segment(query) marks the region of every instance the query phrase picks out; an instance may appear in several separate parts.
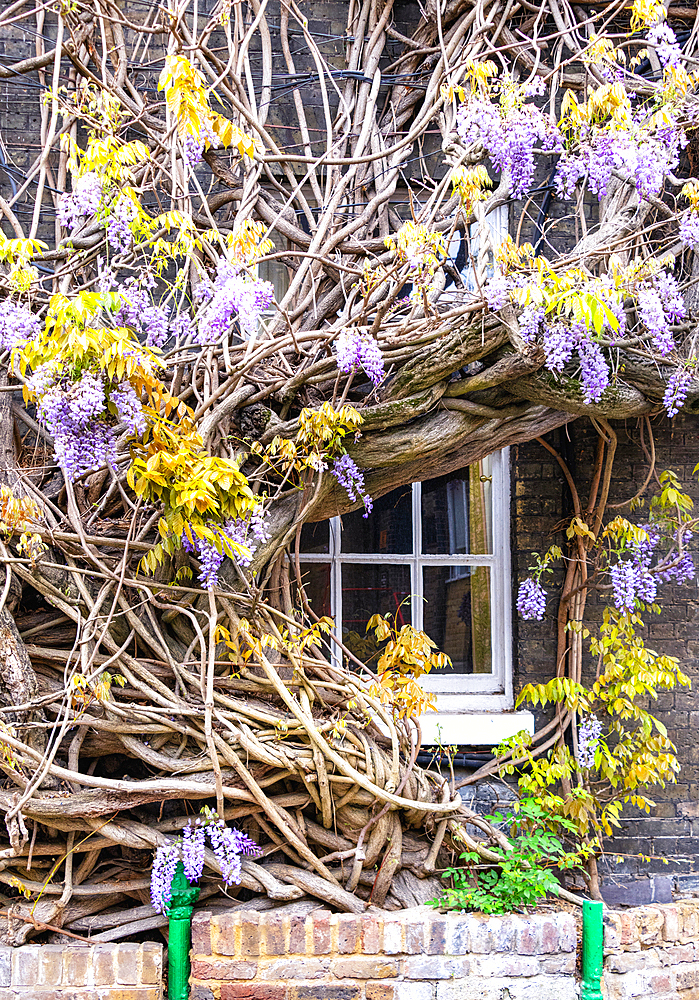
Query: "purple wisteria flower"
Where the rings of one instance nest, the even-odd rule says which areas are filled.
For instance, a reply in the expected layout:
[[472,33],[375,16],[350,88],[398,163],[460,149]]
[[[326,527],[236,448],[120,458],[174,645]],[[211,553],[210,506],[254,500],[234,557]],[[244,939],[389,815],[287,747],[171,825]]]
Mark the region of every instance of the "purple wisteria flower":
[[203,872],[205,858],[206,836],[206,830],[201,819],[197,819],[196,823],[187,825],[183,831],[181,850],[181,857],[188,882],[195,883],[199,881]]
[[509,290],[510,284],[506,276],[501,273],[496,273],[487,284],[484,291],[489,310],[495,312],[499,311],[505,307],[509,300]]
[[241,876],[241,856],[257,856],[261,853],[260,849],[252,840],[239,830],[227,827],[224,819],[205,807],[206,815],[185,827],[181,840],[161,845],[156,850],[151,876],[151,897],[153,908],[160,913],[166,913],[172,898],[171,885],[178,863],[182,861],[186,878],[191,883],[198,883],[203,873],[207,838],[221,870],[222,878],[226,885],[239,884]]
[[219,138],[213,129],[212,121],[205,118],[200,122],[201,128],[199,136],[196,136],[190,133],[186,135],[182,141],[184,158],[191,168],[201,162],[204,150],[208,142],[209,148],[218,148],[221,144]]
[[[674,579],[677,584],[680,585],[692,579],[695,575],[695,567],[692,555],[685,550],[680,554],[679,552],[667,568],[663,568],[658,571],[658,575],[662,581],[667,583]],[[690,540],[691,534],[686,532],[684,538],[685,543]]]
[[640,320],[652,338],[654,346],[663,357],[668,354],[676,347],[660,295],[657,290],[649,283],[645,283],[638,291],[637,298],[637,307]]
[[615,170],[629,173],[634,177],[637,188],[643,198],[660,195],[666,174],[677,166],[680,148],[686,143],[681,130],[673,123],[659,130],[653,135],[649,134],[641,112],[628,130],[610,127],[593,127],[581,132],[577,154],[567,150],[561,157],[557,166],[555,182],[558,197],[572,199],[578,179],[586,175],[589,189],[601,199],[607,192],[609,183]]
[[128,381],[124,381],[116,388],[112,388],[109,394],[111,402],[116,406],[120,420],[125,423],[129,432],[135,435],[142,435],[146,429],[146,422],[141,401],[132,385]]
[[356,367],[361,366],[361,355],[362,337],[360,331],[353,329],[343,329],[338,336],[336,343],[336,350],[337,364],[340,371],[347,373]]
[[585,167],[581,158],[576,158],[567,153],[563,153],[558,162],[554,181],[558,198],[562,200],[569,200],[573,198],[578,181],[585,175]]
[[637,594],[637,569],[633,562],[620,560],[611,567],[610,574],[613,591],[613,597],[616,608],[621,611],[632,611],[635,605]]
[[142,274],[137,278],[131,278],[120,287],[121,305],[114,315],[113,320],[116,326],[123,326],[133,329],[146,343],[150,347],[162,347],[168,336],[170,320],[168,310],[152,302],[150,291],[155,285],[155,280],[152,275]]
[[40,320],[35,316],[27,306],[10,299],[6,299],[0,303],[0,347],[9,350],[38,336],[41,330]]
[[136,206],[128,196],[120,195],[112,206],[106,225],[108,242],[114,253],[125,253],[131,248],[133,237],[132,227],[138,213]]
[[667,320],[672,323],[680,321],[686,317],[686,309],[684,299],[681,293],[676,279],[666,271],[661,271],[652,278],[652,284],[659,297]]
[[512,179],[512,196],[519,199],[527,192],[533,179],[535,167],[534,149],[539,143],[544,152],[558,152],[562,147],[562,136],[549,117],[533,104],[514,105],[506,111],[486,100],[475,98],[462,105],[457,115],[457,131],[464,145],[468,146],[479,143],[483,145],[498,172],[509,171]]
[[655,48],[659,61],[663,67],[669,66],[676,69],[680,66],[682,51],[674,32],[666,22],[662,21],[652,27],[649,31],[647,37],[647,42]]
[[[196,338],[198,343],[204,344],[218,341],[223,335],[227,335],[236,319],[243,337],[248,339],[256,333],[261,315],[271,306],[274,295],[274,287],[271,282],[246,275],[240,267],[222,257],[219,262],[211,296],[207,304],[200,314]],[[204,285],[201,294],[205,294],[208,290],[204,282],[198,286],[197,291]]]
[[336,344],[336,355],[338,368],[344,373],[348,373],[357,367],[362,367],[374,385],[378,385],[383,380],[385,373],[382,355],[377,341],[372,337],[355,329],[343,329],[338,336]]
[[346,491],[352,503],[363,502],[365,509],[363,517],[367,518],[373,507],[373,500],[366,490],[364,475],[350,456],[346,453],[339,458],[335,460],[332,471],[339,483]]
[[103,183],[97,174],[91,172],[83,175],[75,181],[72,193],[60,195],[57,210],[57,216],[60,224],[71,231],[83,220],[92,215],[99,209],[103,193]]
[[545,317],[545,312],[544,308],[530,304],[523,309],[519,319],[520,332],[527,343],[531,343],[535,342],[538,336]]
[[594,716],[582,717],[578,730],[578,752],[577,757],[579,766],[590,769],[595,767],[595,753],[598,746],[600,737],[602,733],[602,723]]
[[609,385],[609,368],[599,344],[588,337],[583,337],[578,342],[577,351],[581,367],[581,381],[585,403],[595,402],[599,400]]
[[699,212],[691,211],[684,215],[680,222],[679,229],[679,237],[682,242],[692,249],[696,249],[699,245]]
[[673,371],[668,381],[663,399],[663,403],[669,418],[673,418],[679,411],[683,405],[687,395],[688,390],[693,378],[693,371],[688,367],[684,365]]
[[543,345],[546,361],[546,366],[550,371],[561,372],[570,359],[580,340],[580,328],[560,322],[552,323],[544,326]]
[[85,370],[76,381],[71,380],[66,372],[50,362],[39,367],[28,383],[29,387],[38,397],[37,415],[54,439],[54,457],[69,478],[73,479],[84,472],[106,465],[114,465],[116,458],[116,442],[113,429],[104,418],[106,407],[105,384],[101,375]]
[[658,577],[651,572],[651,563],[656,548],[660,540],[660,536],[648,525],[642,525],[647,537],[634,543],[632,547],[632,559],[635,571],[634,581],[637,597],[642,601],[651,604],[655,601],[657,594]]
[[544,616],[546,607],[546,593],[539,580],[529,577],[522,582],[519,587],[517,601],[517,610],[524,620],[542,620]]
[[192,320],[189,314],[185,312],[180,312],[172,322],[170,328],[173,339],[178,343],[184,343],[188,337],[193,336],[194,332],[194,328]]
[[150,888],[152,905],[156,912],[165,913],[171,901],[171,885],[180,857],[180,850],[176,843],[161,844],[156,851],[151,876],[151,884]]
[[[258,544],[267,540],[269,536],[264,519],[264,510],[261,504],[256,507],[244,518],[229,519],[223,526],[213,524],[209,525],[219,537],[224,534],[242,548],[236,554],[236,561],[243,569],[250,565],[255,550]],[[226,555],[212,542],[194,536],[194,546],[183,533],[182,546],[186,551],[198,557],[200,562],[199,581],[207,589],[218,585],[218,573]]]

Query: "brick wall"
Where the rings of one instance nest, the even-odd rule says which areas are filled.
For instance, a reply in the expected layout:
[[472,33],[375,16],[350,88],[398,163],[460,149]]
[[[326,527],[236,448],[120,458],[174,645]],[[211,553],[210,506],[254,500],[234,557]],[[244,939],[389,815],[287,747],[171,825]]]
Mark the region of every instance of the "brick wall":
[[320,909],[306,916],[285,915],[279,912],[214,914],[201,912],[194,917],[191,1000],[473,1000],[573,1000],[575,996],[576,926],[574,916],[566,912],[528,916],[441,915],[425,906],[393,913],[335,914]]
[[699,900],[687,900],[676,904],[633,908],[621,913],[608,913],[605,917],[605,940],[604,983],[606,1000],[652,997],[656,1000],[694,1000],[699,994]]
[[[658,595],[664,610],[660,616],[648,616],[649,625],[645,637],[652,649],[678,657],[683,670],[692,679],[693,687],[660,695],[650,709],[663,721],[677,749],[681,770],[676,784],[650,790],[657,805],[649,817],[627,807],[620,830],[611,843],[608,866],[615,875],[673,877],[676,888],[686,891],[699,888],[699,745],[695,736],[699,717],[699,598],[696,579],[681,587],[662,585]],[[513,586],[527,575],[533,550],[542,553],[554,542],[565,547],[565,535],[560,529],[564,519],[573,515],[570,495],[557,463],[541,445],[534,441],[512,448],[513,505],[512,510]],[[524,622],[514,614],[515,689],[552,677],[554,669],[556,598],[562,575],[544,581],[550,597],[544,622]],[[693,470],[699,458],[699,417],[681,415],[671,423],[661,416],[654,425],[657,470],[674,469],[699,508],[699,486]],[[644,481],[648,467],[636,421],[614,424],[619,439],[609,501],[611,505],[630,499]],[[547,440],[564,456],[582,495],[586,498],[597,436],[589,422],[581,419],[547,436]],[[586,610],[591,621],[599,618],[604,603],[591,596]],[[630,518],[643,521],[648,503]],[[549,717],[538,712],[537,727]],[[635,902],[648,902],[652,897],[646,894]],[[628,506],[617,511],[628,516]],[[647,501],[653,493],[652,484],[646,495]]]
[[134,943],[85,945],[28,945],[16,948],[0,947],[0,1000],[162,1000],[162,961],[163,945],[152,942],[139,944]]

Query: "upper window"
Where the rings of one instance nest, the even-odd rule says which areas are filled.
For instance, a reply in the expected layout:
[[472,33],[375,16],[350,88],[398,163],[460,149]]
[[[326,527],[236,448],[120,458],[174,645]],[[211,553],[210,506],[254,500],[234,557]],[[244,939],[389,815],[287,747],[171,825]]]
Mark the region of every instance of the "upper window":
[[505,449],[469,467],[433,480],[401,487],[376,501],[370,517],[364,518],[361,510],[323,522],[304,526],[301,539],[302,572],[307,595],[316,613],[333,616],[342,643],[367,663],[375,663],[379,650],[366,629],[369,618],[377,612],[397,615],[399,625],[408,622],[425,631],[452,660],[451,668],[432,672],[424,681],[424,688],[437,693],[439,711],[500,710],[511,706],[510,643],[509,499],[508,453]]

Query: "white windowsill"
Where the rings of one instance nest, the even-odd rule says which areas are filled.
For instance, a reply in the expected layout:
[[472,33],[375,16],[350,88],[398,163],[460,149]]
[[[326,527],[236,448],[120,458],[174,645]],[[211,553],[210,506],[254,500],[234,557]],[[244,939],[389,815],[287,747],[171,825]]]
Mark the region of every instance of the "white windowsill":
[[495,746],[522,730],[534,735],[534,714],[528,711],[517,712],[465,712],[451,713],[447,712],[427,713],[419,719],[423,745],[440,745]]

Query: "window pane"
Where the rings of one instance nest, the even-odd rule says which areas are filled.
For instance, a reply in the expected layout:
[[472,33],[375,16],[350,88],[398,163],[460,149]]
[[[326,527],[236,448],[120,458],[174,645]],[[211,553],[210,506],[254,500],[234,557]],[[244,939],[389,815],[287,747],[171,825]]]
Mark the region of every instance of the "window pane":
[[369,619],[376,613],[398,615],[398,627],[411,622],[410,589],[410,566],[375,564],[346,564],[342,570],[342,608],[343,614],[342,629],[343,641],[354,654],[366,662],[374,664],[379,647],[372,635],[367,635],[366,628]]
[[372,513],[366,519],[362,515],[362,509],[343,516],[341,520],[342,525],[341,546],[343,553],[376,553],[407,554],[413,551],[412,532],[412,485],[407,485],[391,492],[374,502]]
[[[331,616],[331,580],[330,563],[307,563],[301,562],[301,576],[307,599],[315,614],[319,616]],[[296,605],[301,603],[298,594],[294,593]],[[292,587],[295,593],[297,588],[293,582],[294,574],[292,569]]]
[[330,522],[326,520],[313,523],[307,523],[302,526],[300,542],[300,552],[305,553],[329,553],[329,530]]
[[447,668],[449,673],[470,674],[487,674],[492,672],[490,608],[490,571],[489,567],[442,566],[423,568],[424,605],[423,610],[423,627],[425,632],[452,661],[452,668]]
[[486,554],[492,552],[492,463],[489,457],[467,468],[422,484],[422,550],[424,554],[438,555],[449,554]]

